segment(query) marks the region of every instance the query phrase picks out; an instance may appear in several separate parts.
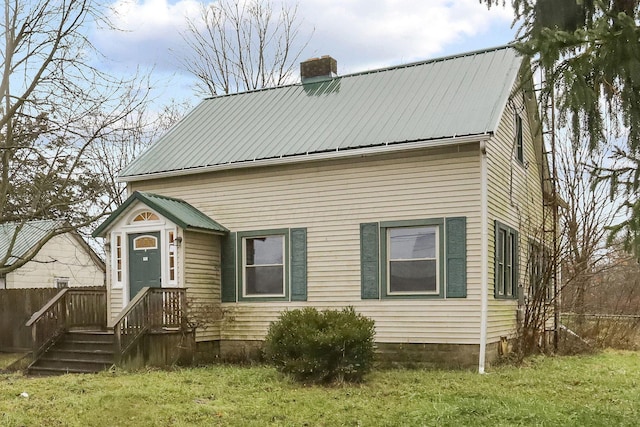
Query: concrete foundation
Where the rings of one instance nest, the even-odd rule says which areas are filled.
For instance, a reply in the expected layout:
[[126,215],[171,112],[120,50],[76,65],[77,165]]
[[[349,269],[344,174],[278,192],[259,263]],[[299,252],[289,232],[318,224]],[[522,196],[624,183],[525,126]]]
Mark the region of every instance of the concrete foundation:
[[[376,366],[383,368],[401,367],[408,368],[447,369],[478,369],[479,345],[463,344],[423,344],[401,343],[376,343]],[[263,362],[262,341],[223,340],[212,342],[201,342],[197,343],[195,358],[196,363],[204,363],[218,361],[233,363]],[[486,367],[498,360],[504,347],[499,343],[487,344],[486,353]]]

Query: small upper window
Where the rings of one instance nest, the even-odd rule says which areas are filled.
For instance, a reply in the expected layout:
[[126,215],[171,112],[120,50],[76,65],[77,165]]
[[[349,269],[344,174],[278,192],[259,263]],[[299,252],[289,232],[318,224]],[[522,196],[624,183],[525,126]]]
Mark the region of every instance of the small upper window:
[[144,211],[137,215],[133,220],[133,222],[154,221],[158,221],[159,217],[154,213],[149,211]]
[[56,277],[54,280],[54,282],[55,286],[59,289],[68,288],[69,286],[69,278],[67,277]]
[[516,157],[522,164],[524,161],[523,135],[523,129],[522,118],[518,115],[516,115],[516,139],[515,143],[516,147]]
[[411,227],[391,228],[387,229],[388,237],[388,295],[399,294],[415,294],[438,293],[438,262],[437,258],[438,250],[438,227],[434,226],[426,227]]
[[138,250],[157,249],[157,238],[153,236],[141,236],[134,239],[133,246],[133,250]]

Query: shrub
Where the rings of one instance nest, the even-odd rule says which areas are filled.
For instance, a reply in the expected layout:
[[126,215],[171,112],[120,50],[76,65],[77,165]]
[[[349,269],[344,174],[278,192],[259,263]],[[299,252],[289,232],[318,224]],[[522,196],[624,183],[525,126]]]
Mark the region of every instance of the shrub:
[[265,356],[280,371],[291,376],[301,382],[319,383],[342,382],[360,382],[372,366],[374,354],[374,321],[356,312],[351,306],[340,311],[330,310],[320,312],[314,308],[307,308],[283,312],[277,321],[271,324],[265,342]]

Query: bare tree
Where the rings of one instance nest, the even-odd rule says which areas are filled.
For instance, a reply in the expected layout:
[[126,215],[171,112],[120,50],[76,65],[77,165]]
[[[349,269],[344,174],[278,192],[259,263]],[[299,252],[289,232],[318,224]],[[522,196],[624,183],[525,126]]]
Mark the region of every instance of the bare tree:
[[12,221],[18,223],[13,236],[3,236],[9,241],[5,252],[0,254],[0,275],[25,265],[37,251],[12,263],[8,263],[22,226],[29,220],[47,218],[64,219],[62,226],[40,242],[38,249],[51,237],[90,223],[103,214],[111,203],[103,200],[103,183],[99,172],[94,169],[87,154],[96,143],[113,135],[130,114],[148,101],[149,79],[136,75],[125,79],[112,77],[95,67],[101,58],[86,36],[89,25],[109,26],[100,4],[91,0],[6,0],[0,25],[3,46],[0,50],[2,73],[0,87],[0,224]]
[[[555,310],[560,307],[564,313],[577,313],[576,319],[581,320],[587,306],[587,295],[608,285],[599,279],[610,266],[610,251],[607,243],[608,227],[613,224],[616,210],[609,197],[609,188],[606,182],[594,182],[592,178],[596,165],[602,165],[609,161],[604,150],[591,152],[585,145],[571,143],[569,138],[558,132],[555,156],[558,169],[557,184],[561,214],[559,218],[560,238],[554,254],[554,247],[545,237],[545,229],[534,230],[528,249],[525,280],[529,282],[522,311],[518,348],[521,357],[545,348],[544,331],[548,329]],[[561,278],[558,284],[558,292],[554,292],[553,285],[555,279],[553,260],[557,260],[562,271]],[[550,228],[550,223],[542,227]]]
[[282,3],[279,14],[275,15],[272,1],[252,0],[220,0],[211,4],[201,4],[200,14],[198,19],[187,19],[187,30],[181,34],[189,49],[179,57],[184,69],[198,79],[194,89],[200,94],[212,96],[281,85],[289,82],[302,52],[308,43],[310,36],[300,43],[300,22],[297,16],[297,6],[290,7]]
[[87,153],[93,171],[97,172],[102,179],[103,186],[102,205],[106,206],[110,204],[109,210],[115,209],[126,200],[126,185],[117,179],[120,171],[177,122],[189,106],[187,102],[178,103],[174,100],[159,111],[152,109],[147,105],[143,105],[123,118],[120,122],[118,127],[92,144]]
[[603,149],[590,151],[586,145],[565,143],[559,145],[557,155],[560,179],[560,193],[567,205],[563,211],[561,218],[563,232],[563,253],[561,258],[563,267],[563,298],[562,305],[563,311],[570,311],[583,315],[585,311],[585,295],[591,286],[598,286],[594,278],[605,267],[608,254],[607,241],[608,229],[614,222],[616,207],[610,199],[610,190],[604,181],[593,181],[594,165],[603,165],[609,161]]

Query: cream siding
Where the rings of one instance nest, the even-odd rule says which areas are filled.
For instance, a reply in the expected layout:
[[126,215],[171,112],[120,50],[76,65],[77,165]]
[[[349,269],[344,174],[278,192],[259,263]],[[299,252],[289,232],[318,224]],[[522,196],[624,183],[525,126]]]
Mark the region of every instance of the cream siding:
[[187,289],[187,298],[189,310],[188,316],[191,323],[197,325],[196,332],[196,341],[220,340],[220,321],[221,317],[220,296],[220,236],[186,231],[184,237],[184,281],[182,282]]
[[101,267],[90,254],[87,248],[72,235],[68,233],[53,237],[46,243],[32,260],[13,272],[6,274],[6,285],[8,289],[17,288],[50,288],[56,286],[55,278],[69,278],[69,287],[92,286],[104,286],[105,274]]
[[[308,277],[308,302],[223,303],[222,339],[262,339],[270,322],[276,319],[280,310],[308,306],[323,308],[338,308],[350,305],[376,321],[377,342],[445,343],[477,344],[479,340],[480,304],[480,160],[478,143],[471,143],[443,148],[314,163],[235,170],[130,183],[130,190],[146,191],[181,198],[233,231],[243,231],[301,227],[307,227]],[[404,299],[360,300],[360,223],[433,218],[467,216],[467,298],[451,299]]]
[[[543,203],[541,169],[540,160],[543,156],[535,151],[542,148],[534,146],[534,132],[538,132],[539,126],[531,122],[532,115],[528,114],[521,91],[513,92],[494,137],[487,146],[489,185],[488,203],[489,251],[489,297],[488,342],[498,341],[501,336],[513,337],[516,331],[516,310],[518,303],[517,299],[506,300],[494,298],[494,268],[495,238],[494,221],[497,220],[519,231],[519,285],[526,290],[528,286],[528,251],[530,239],[542,240]],[[523,137],[524,159],[522,163],[516,158],[515,147],[516,130],[515,125],[515,115],[518,111],[523,123]]]

